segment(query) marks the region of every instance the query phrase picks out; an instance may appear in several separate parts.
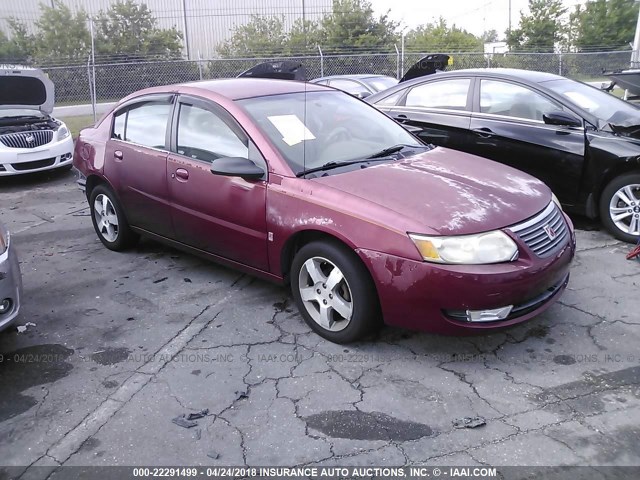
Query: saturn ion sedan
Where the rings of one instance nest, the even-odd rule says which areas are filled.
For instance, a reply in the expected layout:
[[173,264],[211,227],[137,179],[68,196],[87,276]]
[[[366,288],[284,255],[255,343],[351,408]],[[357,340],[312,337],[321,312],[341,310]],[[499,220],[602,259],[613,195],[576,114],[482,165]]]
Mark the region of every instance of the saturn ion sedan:
[[492,330],[528,320],[548,308],[566,288],[575,247],[574,229],[549,189],[539,180],[506,166],[463,153],[421,143],[394,120],[357,98],[329,87],[290,81],[246,78],[150,88],[126,97],[94,127],[81,131],[73,159],[88,199],[93,223],[101,243],[113,250],[126,249],[143,235],[273,281],[289,284],[298,307],[306,323],[325,339],[340,343],[356,340],[382,323],[451,334]]

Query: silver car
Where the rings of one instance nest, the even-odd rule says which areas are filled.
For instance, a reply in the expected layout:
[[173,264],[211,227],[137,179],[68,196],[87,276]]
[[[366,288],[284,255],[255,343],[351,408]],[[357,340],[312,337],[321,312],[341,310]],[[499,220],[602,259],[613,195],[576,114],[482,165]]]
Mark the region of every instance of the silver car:
[[0,330],[4,330],[11,325],[19,314],[21,294],[22,294],[22,279],[18,259],[8,231],[0,222]]

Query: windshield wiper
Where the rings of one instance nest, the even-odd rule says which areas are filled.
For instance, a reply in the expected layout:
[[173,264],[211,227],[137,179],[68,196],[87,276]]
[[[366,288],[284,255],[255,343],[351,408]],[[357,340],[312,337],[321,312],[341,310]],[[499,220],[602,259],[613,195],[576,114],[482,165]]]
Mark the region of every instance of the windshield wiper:
[[432,148],[426,145],[419,145],[399,144],[394,146],[384,149],[372,155],[362,159],[340,162],[331,161],[319,167],[312,168],[299,173],[295,176],[301,177],[307,174],[322,171],[329,170],[340,167],[361,163],[368,163],[372,161],[387,161],[389,156],[402,150],[405,148]]
[[375,159],[389,156],[402,150],[406,148],[412,148],[416,149],[423,148],[431,148],[430,146],[424,145],[399,144],[394,146],[384,149],[366,158]]
[[383,158],[378,159],[366,158],[367,159],[352,160],[354,161],[338,162],[332,161],[325,164],[321,166],[305,170],[296,174],[297,177],[301,177],[311,173],[329,170],[340,167],[361,163],[368,163],[372,161],[386,161],[386,158],[382,159]]

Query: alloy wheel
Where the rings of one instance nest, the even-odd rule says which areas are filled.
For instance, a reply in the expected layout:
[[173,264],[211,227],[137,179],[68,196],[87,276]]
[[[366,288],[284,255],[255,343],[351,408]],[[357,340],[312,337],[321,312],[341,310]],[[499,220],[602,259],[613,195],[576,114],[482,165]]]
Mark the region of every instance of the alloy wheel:
[[334,332],[342,331],[349,325],[353,312],[353,305],[351,289],[341,270],[333,263],[325,258],[319,257],[313,257],[306,260],[299,271],[299,292],[305,308],[313,320],[324,329]]
[[640,184],[630,184],[621,188],[612,196],[609,207],[609,213],[611,219],[618,229],[627,234],[636,236],[640,235]]
[[114,242],[117,240],[119,231],[119,223],[117,214],[113,204],[109,198],[109,197],[103,194],[100,194],[96,196],[94,203],[94,212],[96,224],[100,233],[107,242]]

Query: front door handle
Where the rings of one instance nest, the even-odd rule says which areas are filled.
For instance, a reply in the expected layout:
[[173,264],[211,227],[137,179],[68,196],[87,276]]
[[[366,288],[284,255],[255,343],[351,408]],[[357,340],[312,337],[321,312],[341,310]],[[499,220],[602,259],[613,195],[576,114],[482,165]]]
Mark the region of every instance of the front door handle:
[[489,128],[487,127],[481,127],[483,128],[473,129],[472,132],[479,136],[483,138],[489,138],[496,134]]
[[175,177],[180,180],[186,181],[189,177],[189,173],[186,169],[178,168],[175,172]]
[[114,153],[114,158],[119,159],[117,160],[122,160],[123,158],[123,152],[119,150],[115,150]]

